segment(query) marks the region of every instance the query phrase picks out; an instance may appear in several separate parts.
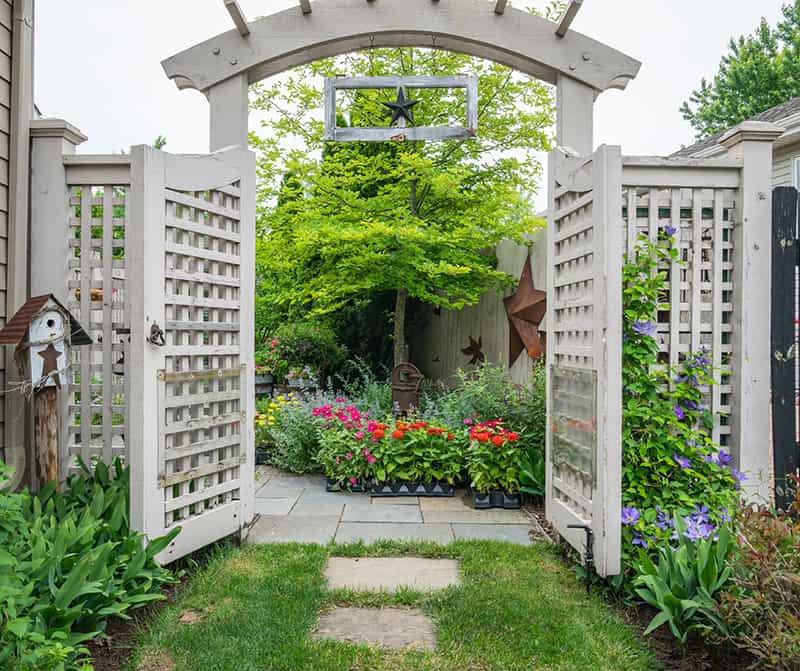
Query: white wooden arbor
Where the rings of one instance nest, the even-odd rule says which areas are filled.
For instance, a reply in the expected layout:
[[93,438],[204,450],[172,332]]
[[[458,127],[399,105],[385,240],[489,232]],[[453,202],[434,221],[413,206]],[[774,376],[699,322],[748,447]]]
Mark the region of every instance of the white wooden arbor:
[[[193,88],[206,93],[210,104],[210,147],[212,151],[235,145],[246,146],[248,130],[248,85],[293,67],[359,49],[408,46],[446,49],[493,60],[557,86],[557,142],[570,153],[589,156],[593,151],[593,106],[596,95],[610,88],[624,89],[641,67],[638,61],[569,28],[583,0],[572,0],[558,23],[509,7],[506,0],[317,0],[300,0],[298,6],[248,23],[236,0],[224,0],[235,27],[164,61],[163,68],[180,89]],[[556,187],[555,201],[588,211],[588,220],[579,223],[571,255],[579,249],[586,259],[594,258],[599,280],[603,277],[605,262],[617,279],[597,282],[594,288],[576,284],[583,300],[603,302],[617,290],[621,257],[613,253],[615,236],[604,237],[603,230],[613,222],[616,204],[604,154],[594,173],[598,181],[587,204],[586,195]],[[559,501],[548,491],[548,507],[559,506],[568,512],[553,518],[560,532],[580,550],[584,550],[583,536],[567,528],[572,522],[616,527],[616,532],[597,531],[594,551],[601,557],[598,567],[604,575],[619,570],[619,454],[613,460],[604,459],[598,490],[589,496],[602,514],[588,517],[581,513],[582,500],[562,482]],[[603,343],[607,334],[620,331],[619,309],[612,307],[572,318],[572,322],[589,319],[583,328],[594,333],[594,356],[585,357],[578,365],[602,382],[601,407],[593,408],[598,414],[617,404],[619,380],[610,380],[610,389],[605,393],[608,374],[619,376],[619,366],[609,366]],[[609,437],[620,434],[619,407],[598,428],[599,451],[603,454]],[[241,338],[252,325],[241,323]],[[597,232],[593,243],[586,231]],[[577,222],[565,215],[565,225]],[[253,272],[242,265],[241,273]]]

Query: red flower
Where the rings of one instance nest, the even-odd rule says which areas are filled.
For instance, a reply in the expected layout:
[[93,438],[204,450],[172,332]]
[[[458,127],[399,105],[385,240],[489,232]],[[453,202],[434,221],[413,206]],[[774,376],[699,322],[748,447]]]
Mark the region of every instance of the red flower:
[[453,440],[454,437],[452,433],[449,433],[447,436],[447,440]]
[[379,440],[385,437],[385,431],[381,429],[376,429],[376,430],[372,432],[372,436],[377,439]]
[[503,445],[504,441],[505,442],[503,437],[498,435],[494,435],[491,440],[494,445],[498,447]]
[[399,440],[403,438],[404,436],[404,432],[398,429],[398,430],[393,431],[392,435],[393,437],[394,438]]
[[508,432],[507,437],[509,442],[515,442],[519,439],[519,434],[516,432]]
[[488,442],[489,438],[489,434],[484,432],[485,433],[480,433],[476,434],[475,438],[478,442],[482,442],[483,443]]

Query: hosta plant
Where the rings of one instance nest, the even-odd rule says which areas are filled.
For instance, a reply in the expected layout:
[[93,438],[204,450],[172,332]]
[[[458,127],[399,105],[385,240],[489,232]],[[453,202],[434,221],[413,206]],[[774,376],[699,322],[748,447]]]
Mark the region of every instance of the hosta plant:
[[713,629],[724,630],[724,625],[716,612],[715,597],[727,583],[731,575],[731,569],[725,564],[732,547],[732,536],[727,526],[720,526],[716,538],[710,537],[693,540],[690,530],[681,517],[676,515],[674,534],[675,546],[667,545],[659,547],[657,563],[645,551],[640,550],[636,571],[637,575],[633,583],[636,593],[649,604],[659,611],[647,627],[645,635],[666,623],[675,637],[684,643],[692,632],[699,629]]
[[480,493],[487,493],[494,490],[504,490],[508,492],[518,492],[520,488],[520,475],[524,452],[520,445],[518,433],[504,429],[499,419],[494,421],[472,425],[469,431],[469,444],[466,453],[467,472],[473,489]]

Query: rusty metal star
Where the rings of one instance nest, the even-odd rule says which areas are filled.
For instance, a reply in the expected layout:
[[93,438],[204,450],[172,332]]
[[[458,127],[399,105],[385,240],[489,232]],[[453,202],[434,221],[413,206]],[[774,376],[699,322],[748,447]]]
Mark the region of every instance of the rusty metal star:
[[471,336],[469,336],[469,345],[465,348],[461,349],[461,352],[466,355],[471,357],[469,364],[474,365],[478,363],[483,363],[485,360],[485,356],[482,350],[482,337],[480,337],[476,340]]
[[419,101],[406,100],[403,88],[399,87],[397,91],[397,98],[395,102],[382,102],[384,106],[388,107],[392,114],[390,124],[390,126],[398,122],[400,118],[407,120],[409,124],[413,125],[414,121],[411,108],[416,105]]
[[49,376],[53,379],[57,388],[61,388],[60,374],[58,372],[58,358],[62,353],[56,349],[52,343],[50,343],[47,348],[38,352],[38,355],[44,359],[41,378]]
[[517,290],[514,294],[504,299],[505,306],[510,326],[509,353],[509,366],[513,365],[523,351],[527,351],[528,355],[533,359],[541,358],[545,350],[544,336],[539,332],[539,327],[546,313],[546,293],[535,288],[533,283],[530,257],[528,257],[524,265]]

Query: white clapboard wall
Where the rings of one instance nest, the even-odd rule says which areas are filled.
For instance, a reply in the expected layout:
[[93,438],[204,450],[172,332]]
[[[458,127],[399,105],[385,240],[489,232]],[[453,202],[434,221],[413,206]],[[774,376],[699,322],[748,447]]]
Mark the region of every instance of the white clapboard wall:
[[586,548],[586,532],[570,526],[589,526],[593,533],[593,551],[596,570],[602,577],[620,572],[621,523],[621,321],[622,217],[621,152],[619,147],[601,146],[592,156],[574,157],[559,148],[550,153],[549,178],[547,359],[548,385],[547,466],[546,515],[561,536],[583,554]]
[[253,335],[255,207],[255,162],[251,152],[237,147],[202,156],[174,156],[144,146],[132,148],[127,258],[128,272],[127,310],[131,322],[129,418],[129,455],[132,473],[131,524],[154,539],[179,525],[183,530],[159,558],[165,564],[241,529],[252,518],[254,490],[253,379]]

